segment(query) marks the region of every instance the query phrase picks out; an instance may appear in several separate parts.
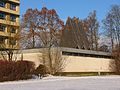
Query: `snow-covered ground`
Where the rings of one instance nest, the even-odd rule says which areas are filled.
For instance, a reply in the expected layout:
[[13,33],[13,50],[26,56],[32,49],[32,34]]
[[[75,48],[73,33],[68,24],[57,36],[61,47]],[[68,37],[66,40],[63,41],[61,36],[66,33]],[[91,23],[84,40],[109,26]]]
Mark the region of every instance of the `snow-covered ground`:
[[41,79],[43,80],[38,79],[23,81],[18,81],[8,82],[0,83],[0,90],[120,90],[120,76],[92,76],[88,77],[48,77]]

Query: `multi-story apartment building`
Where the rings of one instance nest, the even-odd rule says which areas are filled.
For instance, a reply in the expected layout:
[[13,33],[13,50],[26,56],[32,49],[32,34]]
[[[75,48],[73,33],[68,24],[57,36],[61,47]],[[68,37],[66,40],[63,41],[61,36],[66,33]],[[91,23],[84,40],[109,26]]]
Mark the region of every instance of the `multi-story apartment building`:
[[19,31],[19,25],[20,27],[19,22],[19,10],[20,0],[0,0],[0,48],[8,49],[13,48],[19,48],[18,40],[16,39],[16,35]]

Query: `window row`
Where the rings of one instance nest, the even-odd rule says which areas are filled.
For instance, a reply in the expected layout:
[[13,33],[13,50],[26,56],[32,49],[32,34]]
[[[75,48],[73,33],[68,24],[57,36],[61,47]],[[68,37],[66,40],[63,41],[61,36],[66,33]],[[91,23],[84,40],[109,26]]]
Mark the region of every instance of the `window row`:
[[[16,45],[16,40],[12,39],[11,41],[9,38],[9,45]],[[0,37],[0,42],[1,44],[5,44],[5,42],[6,38],[2,37]]]
[[[0,25],[0,31],[5,32],[6,28],[6,26],[4,25]],[[16,28],[12,27],[10,29],[10,33],[16,33]]]
[[[16,11],[16,9],[17,5],[13,3],[10,3],[10,9]],[[0,7],[4,7],[5,9],[6,5],[6,2],[2,1],[0,1]]]
[[[6,16],[8,15],[4,14],[6,13],[0,12],[0,19],[6,20]],[[14,15],[11,14],[10,17],[10,21],[15,22],[16,22],[16,17],[18,16]]]
[[72,56],[76,56],[89,57],[102,58],[107,58],[111,59],[113,57],[111,56],[101,55],[89,54],[82,53],[72,52],[67,52],[63,51],[62,54],[63,55]]

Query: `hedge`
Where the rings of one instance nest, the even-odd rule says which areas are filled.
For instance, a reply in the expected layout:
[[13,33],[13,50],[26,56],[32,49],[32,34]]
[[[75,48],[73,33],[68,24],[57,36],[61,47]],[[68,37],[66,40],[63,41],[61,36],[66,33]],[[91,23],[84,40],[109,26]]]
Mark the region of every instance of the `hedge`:
[[32,73],[35,69],[35,64],[33,62],[29,61],[22,61],[24,60],[20,61],[14,61],[0,60],[0,82],[4,81],[8,81],[19,80],[28,79],[32,78]]

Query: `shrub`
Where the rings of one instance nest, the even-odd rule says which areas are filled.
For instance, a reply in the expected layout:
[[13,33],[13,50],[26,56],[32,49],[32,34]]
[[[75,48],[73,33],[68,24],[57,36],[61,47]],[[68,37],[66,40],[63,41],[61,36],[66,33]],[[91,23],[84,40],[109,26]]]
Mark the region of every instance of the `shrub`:
[[29,61],[17,61],[15,67],[16,67],[15,72],[16,76],[15,74],[16,78],[17,79],[19,80],[20,79],[27,79],[31,78],[33,70],[34,70],[34,63]]
[[116,47],[112,54],[115,60],[115,68],[114,69],[115,73],[120,75],[120,46],[119,46],[117,47]]
[[38,76],[39,76],[39,75],[43,77],[44,75],[45,77],[46,71],[46,67],[43,65],[41,64],[35,69],[34,74]]
[[32,77],[32,72],[34,69],[34,63],[30,61],[14,61],[0,60],[0,81],[10,81],[17,80],[28,79]]

